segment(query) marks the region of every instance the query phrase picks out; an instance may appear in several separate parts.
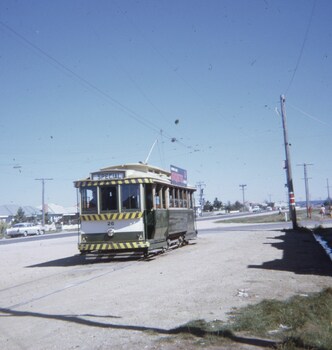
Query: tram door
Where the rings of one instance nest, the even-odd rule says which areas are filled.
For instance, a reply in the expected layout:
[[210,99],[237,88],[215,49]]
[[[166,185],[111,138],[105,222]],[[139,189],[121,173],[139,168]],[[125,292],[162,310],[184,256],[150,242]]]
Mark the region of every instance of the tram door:
[[145,186],[145,209],[146,207],[145,214],[145,223],[146,239],[152,239],[154,238],[155,228],[155,218],[153,208],[153,190],[152,185],[148,184],[146,185]]

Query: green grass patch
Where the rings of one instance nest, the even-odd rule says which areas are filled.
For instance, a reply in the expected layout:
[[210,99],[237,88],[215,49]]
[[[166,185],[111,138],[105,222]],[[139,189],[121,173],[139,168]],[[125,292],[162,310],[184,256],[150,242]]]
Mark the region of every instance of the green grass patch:
[[220,321],[206,322],[202,320],[193,321],[171,331],[171,334],[187,334],[202,338],[211,344],[217,344],[219,338],[221,345],[226,339],[234,342],[252,344],[260,344],[265,347],[272,347],[282,350],[309,349],[332,350],[332,288],[327,288],[320,292],[307,295],[301,295],[295,296],[285,301],[271,300],[265,300],[257,304],[234,310],[231,315],[229,323],[224,323]]
[[286,301],[269,300],[265,300],[258,304],[241,309],[234,313],[232,328],[235,331],[245,331],[255,335],[264,336],[271,336],[283,341],[283,342],[310,349],[332,349],[332,288],[327,288],[321,292],[306,296],[295,296]]
[[[284,222],[285,220],[285,213],[281,213],[281,214],[274,212],[273,213],[264,215],[259,215],[251,216],[221,220],[216,221],[216,223],[244,223],[248,224],[253,223],[265,223]],[[304,221],[309,220],[306,210],[297,210],[297,220],[302,221]],[[311,219],[310,220],[317,220],[321,219],[321,217],[319,213],[319,210],[313,210]],[[287,215],[288,221],[290,221],[289,217],[289,213],[287,211]]]
[[280,222],[285,221],[284,215],[283,214],[279,215],[278,213],[274,213],[274,214],[258,216],[251,216],[236,218],[221,220],[216,221],[216,223],[221,223],[219,224],[226,223],[243,223],[247,224],[254,223],[263,223]]

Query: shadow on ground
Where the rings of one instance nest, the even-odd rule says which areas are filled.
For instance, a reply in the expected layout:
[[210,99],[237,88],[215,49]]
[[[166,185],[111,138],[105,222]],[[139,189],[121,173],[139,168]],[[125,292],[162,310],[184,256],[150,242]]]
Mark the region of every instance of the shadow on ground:
[[174,328],[175,329],[166,329],[133,325],[127,325],[102,322],[97,320],[99,317],[103,319],[108,318],[112,319],[121,317],[109,315],[69,315],[49,314],[27,311],[22,311],[5,308],[0,308],[0,318],[13,317],[18,318],[22,317],[24,318],[28,317],[39,318],[46,320],[54,320],[78,324],[84,326],[118,330],[142,332],[147,332],[153,335],[164,335],[175,336],[183,334],[183,335],[187,334],[201,338],[208,336],[212,336],[231,340],[236,343],[257,346],[265,348],[270,348],[275,346],[277,342],[267,340],[238,336],[229,330],[221,330],[213,332],[205,330],[204,325],[198,324],[206,321],[199,320],[197,324],[189,324]]
[[136,254],[109,254],[107,255],[96,256],[90,255],[92,256],[86,255],[76,255],[54,260],[48,261],[43,263],[27,266],[28,268],[41,267],[66,267],[87,265],[96,264],[115,263],[133,261],[149,261],[154,259],[154,256],[150,256],[147,258],[142,258],[142,255]]
[[[147,257],[146,257],[141,253],[130,252],[102,254],[79,254],[59,259],[57,259],[38,264],[27,266],[28,268],[41,267],[67,267],[85,265],[96,264],[115,263],[132,261],[136,261],[147,262],[155,260],[159,256],[164,254],[160,249],[155,251],[151,251]],[[174,247],[166,251],[166,253],[176,249],[184,249],[187,247],[192,246],[198,244],[195,242],[191,242],[186,245],[179,248]]]
[[[248,268],[255,268],[271,270],[288,271],[298,274],[309,275],[332,276],[332,262],[322,247],[317,242],[313,236],[313,234],[309,232],[303,232],[292,230],[285,230],[284,234],[269,238],[272,242],[263,244],[269,244],[278,249],[283,251],[282,259],[278,259],[266,262],[260,265],[249,265]],[[279,242],[275,242],[275,240],[279,240]]]

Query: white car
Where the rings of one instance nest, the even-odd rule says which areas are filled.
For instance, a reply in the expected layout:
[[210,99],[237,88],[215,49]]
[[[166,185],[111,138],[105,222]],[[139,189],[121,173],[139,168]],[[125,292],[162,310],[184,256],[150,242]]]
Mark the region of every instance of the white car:
[[34,235],[44,234],[45,232],[42,226],[31,223],[18,223],[9,228],[6,231],[6,235],[11,237],[23,235],[23,236]]

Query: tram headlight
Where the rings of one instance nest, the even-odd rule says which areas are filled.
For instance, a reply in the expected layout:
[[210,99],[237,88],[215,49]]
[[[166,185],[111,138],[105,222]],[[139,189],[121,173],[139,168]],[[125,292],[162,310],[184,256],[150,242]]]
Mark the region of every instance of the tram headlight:
[[110,228],[107,230],[107,234],[109,237],[113,237],[115,233],[115,232],[114,228]]

